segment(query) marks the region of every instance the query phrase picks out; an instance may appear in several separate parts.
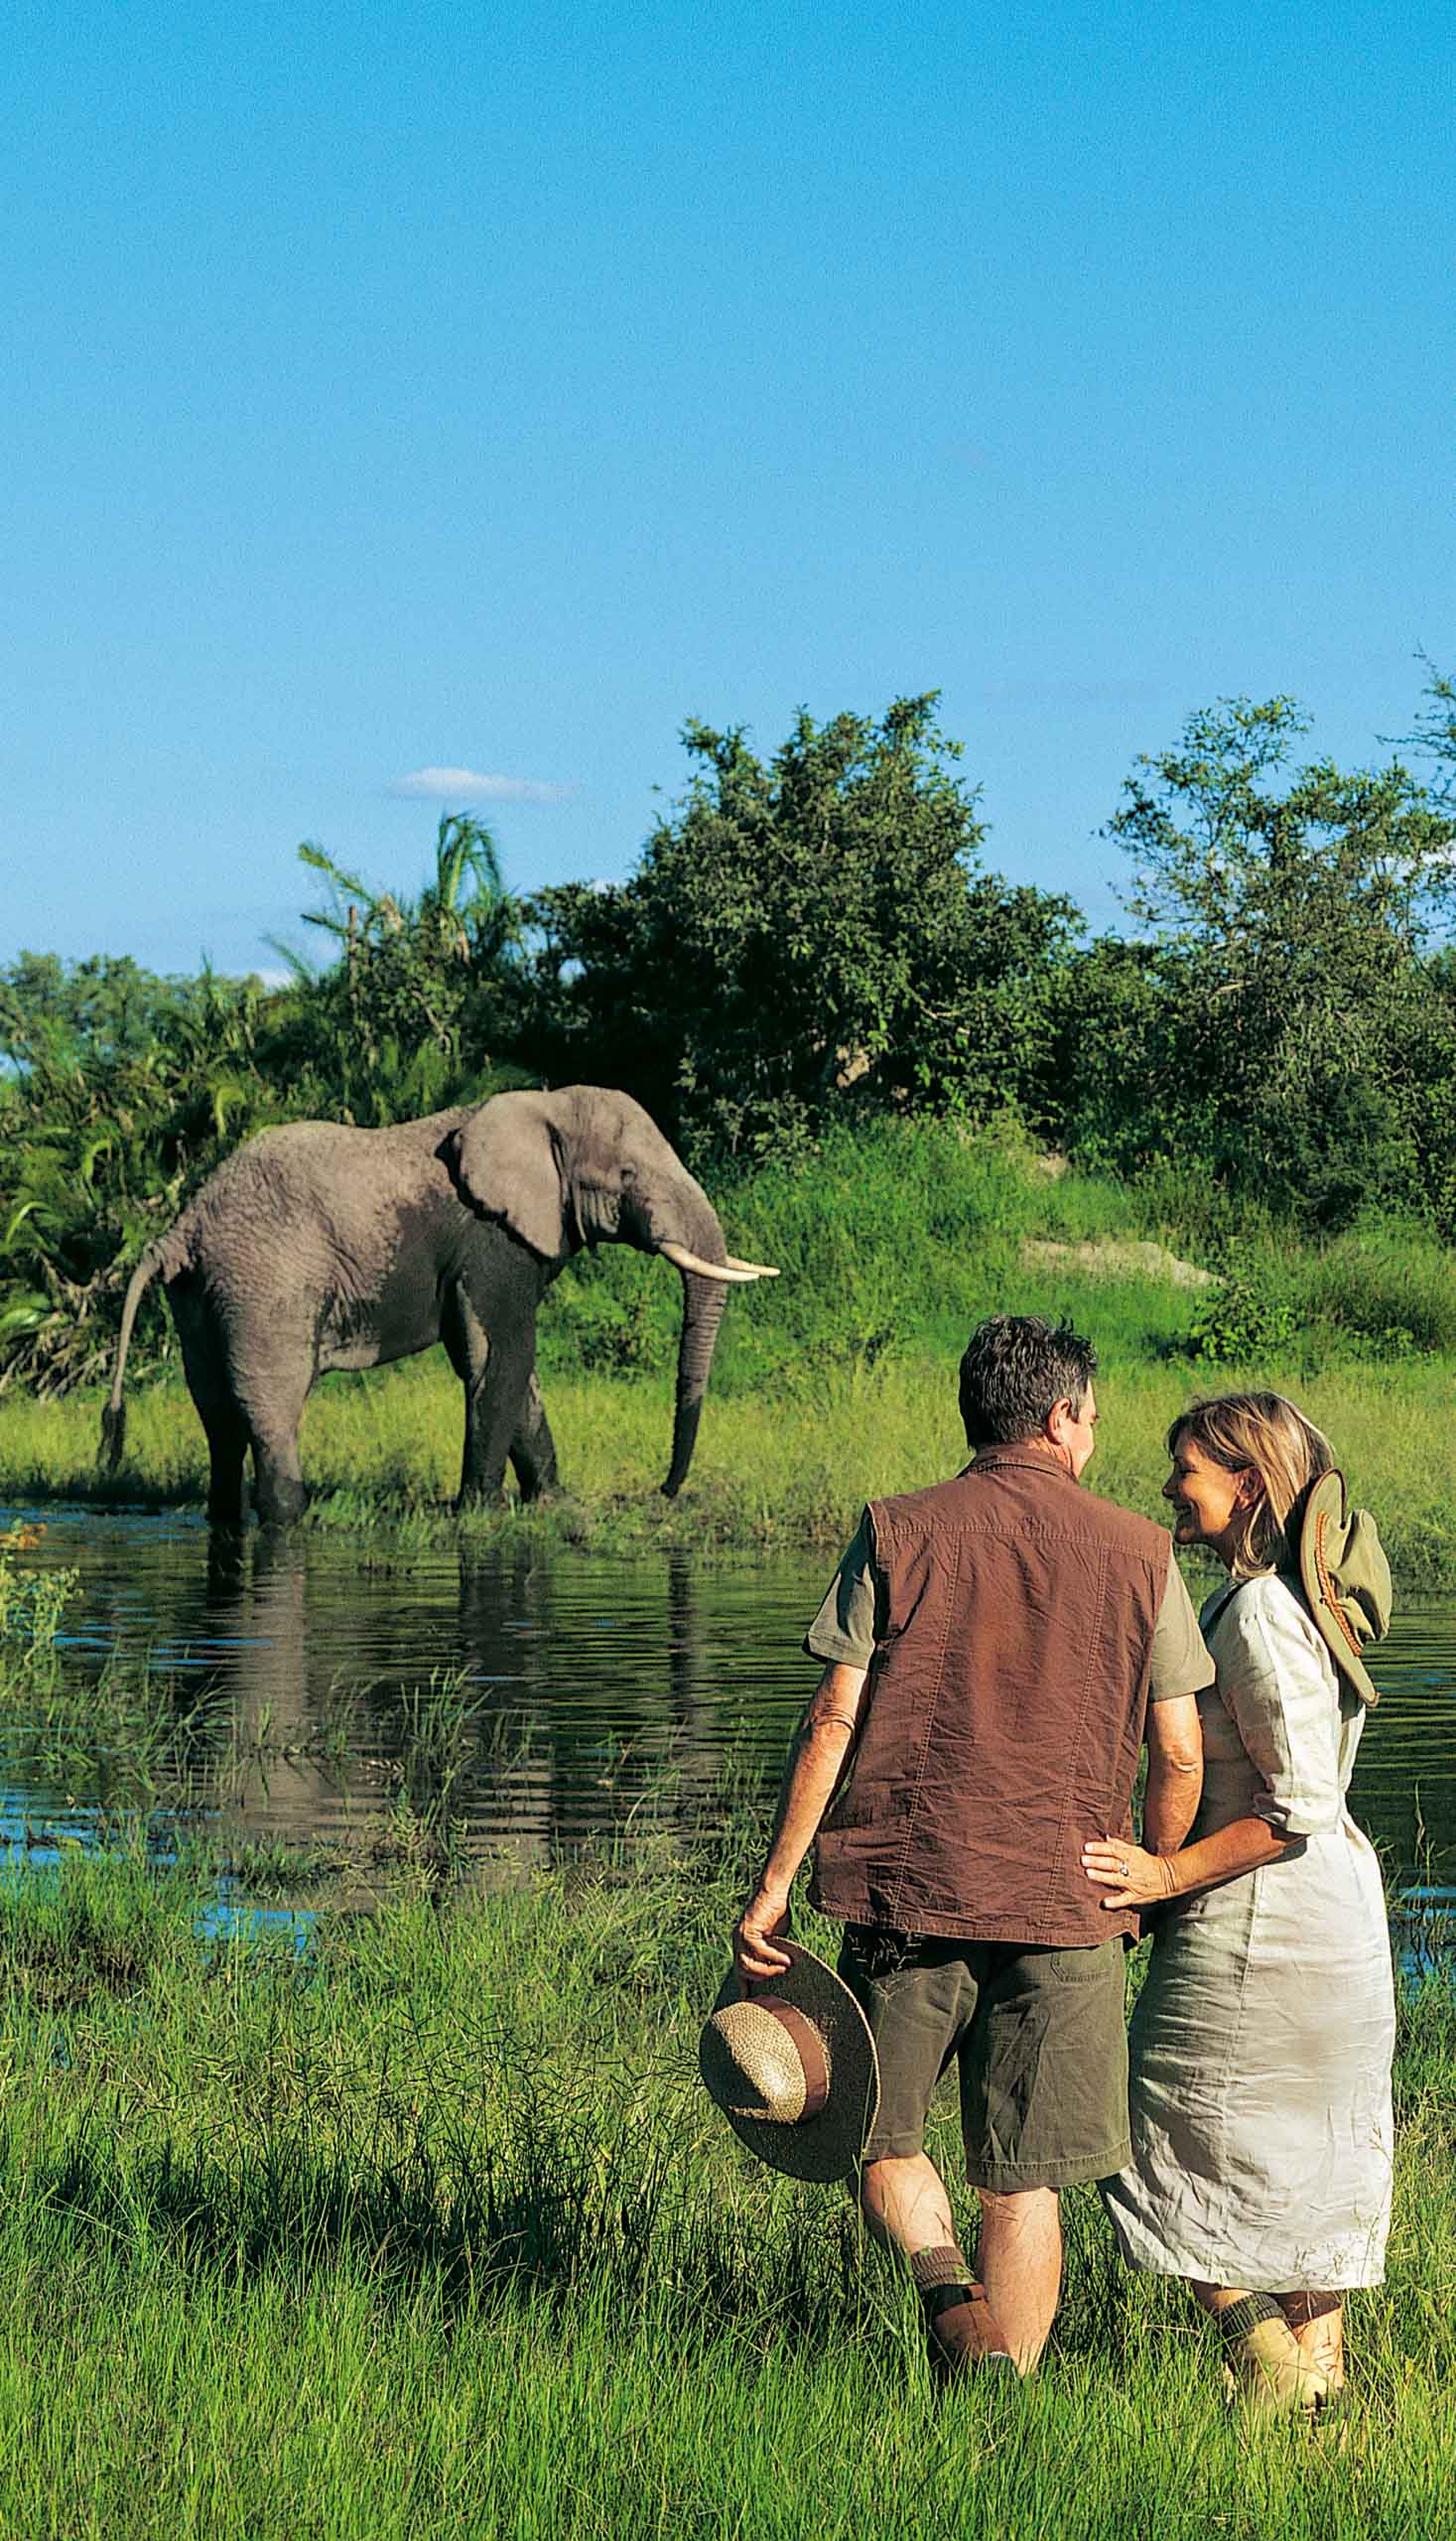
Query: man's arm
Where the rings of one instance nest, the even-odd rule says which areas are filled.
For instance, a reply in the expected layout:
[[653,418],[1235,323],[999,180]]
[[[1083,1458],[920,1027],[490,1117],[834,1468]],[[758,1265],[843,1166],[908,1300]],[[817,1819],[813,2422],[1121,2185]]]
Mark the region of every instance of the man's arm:
[[867,1673],[866,1669],[837,1662],[827,1668],[794,1737],[780,1794],[769,1850],[756,1890],[733,1931],[733,1964],[741,1980],[761,1982],[783,1972],[790,1960],[772,1939],[785,1919],[792,1882],[810,1848],[839,1780],[855,1731]]
[[1146,1718],[1148,1765],[1143,1807],[1143,1846],[1155,1855],[1172,1854],[1183,1844],[1194,1821],[1201,1796],[1203,1772],[1203,1745],[1196,1697],[1189,1693],[1148,1704]]

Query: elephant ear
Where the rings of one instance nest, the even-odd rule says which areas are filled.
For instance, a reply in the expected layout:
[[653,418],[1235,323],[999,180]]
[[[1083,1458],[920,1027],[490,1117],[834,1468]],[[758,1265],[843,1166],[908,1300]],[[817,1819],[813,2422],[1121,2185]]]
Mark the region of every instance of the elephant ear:
[[554,1261],[565,1252],[567,1238],[562,1167],[555,1128],[545,1097],[529,1092],[508,1092],[492,1098],[475,1111],[447,1141],[446,1150],[462,1193],[478,1213],[499,1222],[537,1254]]

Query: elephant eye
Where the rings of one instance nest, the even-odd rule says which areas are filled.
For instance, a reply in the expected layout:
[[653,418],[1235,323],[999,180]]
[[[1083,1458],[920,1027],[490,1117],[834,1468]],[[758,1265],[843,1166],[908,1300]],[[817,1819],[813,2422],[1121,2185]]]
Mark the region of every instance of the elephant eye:
[[633,1162],[625,1162],[621,1169],[621,1184],[624,1189],[634,1186],[637,1178],[637,1168]]

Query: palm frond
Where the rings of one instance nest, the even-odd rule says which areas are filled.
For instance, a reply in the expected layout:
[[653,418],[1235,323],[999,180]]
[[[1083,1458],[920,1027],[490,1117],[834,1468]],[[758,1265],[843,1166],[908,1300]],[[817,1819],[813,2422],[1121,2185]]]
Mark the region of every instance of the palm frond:
[[0,1345],[38,1332],[55,1317],[56,1311],[49,1299],[35,1291],[21,1290],[12,1292],[0,1304]]
[[264,944],[284,962],[292,975],[294,985],[302,987],[310,987],[316,984],[318,975],[315,967],[302,952],[275,935],[269,934],[263,937]]

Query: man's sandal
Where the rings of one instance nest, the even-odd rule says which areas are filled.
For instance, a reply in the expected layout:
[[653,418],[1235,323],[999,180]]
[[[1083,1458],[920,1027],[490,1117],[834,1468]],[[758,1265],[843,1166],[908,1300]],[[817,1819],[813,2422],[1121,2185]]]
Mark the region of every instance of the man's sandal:
[[1260,2419],[1312,2416],[1331,2398],[1331,2386],[1325,2373],[1304,2354],[1278,2303],[1271,2296],[1253,2292],[1217,2313],[1216,2319],[1225,2353],[1224,2377],[1227,2397],[1242,2404],[1250,2416]]
[[984,2288],[961,2252],[952,2244],[911,2255],[910,2272],[920,2297],[932,2370],[938,2380],[945,2383],[969,2371],[990,2368],[997,2373],[1014,2372],[1014,2357],[992,2310]]

